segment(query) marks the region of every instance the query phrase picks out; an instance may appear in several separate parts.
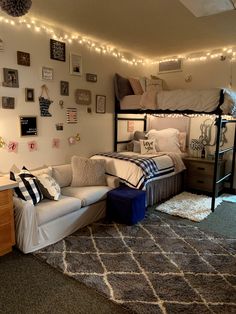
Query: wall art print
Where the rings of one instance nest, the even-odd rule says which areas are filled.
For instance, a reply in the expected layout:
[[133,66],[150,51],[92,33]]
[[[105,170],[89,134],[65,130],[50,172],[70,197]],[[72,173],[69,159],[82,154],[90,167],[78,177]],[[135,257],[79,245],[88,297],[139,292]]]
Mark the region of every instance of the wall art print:
[[18,51],[17,52],[17,64],[20,65],[26,66],[30,66],[30,54],[26,52]]
[[3,95],[2,100],[2,108],[5,109],[14,109],[15,107],[15,98],[13,97],[4,97]]
[[90,90],[82,89],[76,89],[75,92],[75,100],[76,104],[81,105],[90,105],[92,100],[91,92]]
[[37,136],[37,117],[35,116],[20,116],[20,128],[21,136]]
[[18,142],[14,141],[10,141],[7,146],[8,150],[8,152],[12,152],[17,153],[18,151]]
[[73,124],[77,123],[77,108],[67,108],[67,123],[69,124]]
[[65,62],[66,60],[66,46],[64,42],[62,42],[52,39],[50,39],[50,58],[56,60]]
[[57,150],[60,146],[60,139],[58,138],[53,138],[52,141],[52,148],[57,148]]
[[53,69],[48,67],[42,67],[42,80],[53,80]]
[[60,81],[60,95],[65,96],[69,96],[69,82],[67,81]]
[[37,151],[38,150],[38,146],[36,141],[31,141],[26,144],[28,144],[28,148],[30,152]]
[[75,75],[81,76],[82,74],[82,57],[79,55],[74,53],[70,53],[70,74]]
[[105,113],[106,111],[106,96],[104,95],[96,95],[96,113]]
[[11,87],[18,88],[19,86],[18,74],[18,70],[14,69],[7,68],[3,68],[3,76],[4,80],[3,85],[5,87]]
[[28,102],[34,102],[35,100],[34,93],[34,89],[32,88],[25,88],[25,101]]

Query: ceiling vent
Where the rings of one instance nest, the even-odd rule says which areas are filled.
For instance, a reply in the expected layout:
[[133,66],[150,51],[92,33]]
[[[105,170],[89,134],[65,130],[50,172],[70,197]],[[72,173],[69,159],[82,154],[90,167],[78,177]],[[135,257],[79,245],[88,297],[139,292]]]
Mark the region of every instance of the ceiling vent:
[[163,61],[159,62],[159,73],[164,73],[173,72],[182,71],[182,59],[178,59],[176,60],[171,60]]

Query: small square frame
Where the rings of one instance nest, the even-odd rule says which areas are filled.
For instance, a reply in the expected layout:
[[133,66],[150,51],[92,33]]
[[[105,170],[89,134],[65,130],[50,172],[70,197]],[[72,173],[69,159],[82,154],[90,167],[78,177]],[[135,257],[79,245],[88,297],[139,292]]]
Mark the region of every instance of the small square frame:
[[42,67],[42,80],[53,80],[53,68],[46,67]]
[[15,109],[15,98],[13,97],[7,97],[3,96],[2,99],[2,108],[5,109]]
[[106,111],[106,96],[104,95],[96,95],[96,113],[103,113],[103,115]]
[[11,87],[18,88],[19,86],[18,74],[18,70],[14,69],[7,68],[3,68],[3,73],[4,79],[3,86],[7,87]]
[[33,102],[35,101],[34,94],[34,89],[32,88],[25,88],[25,101],[28,102]]
[[26,66],[30,66],[30,54],[26,52],[18,51],[17,52],[17,64],[20,65]]
[[72,75],[76,75],[81,76],[82,74],[82,59],[81,55],[74,53],[70,53],[70,74]]
[[69,82],[67,81],[60,81],[60,95],[65,96],[69,96]]
[[50,39],[50,57],[51,59],[65,62],[66,60],[66,46],[64,42],[62,42],[52,39]]

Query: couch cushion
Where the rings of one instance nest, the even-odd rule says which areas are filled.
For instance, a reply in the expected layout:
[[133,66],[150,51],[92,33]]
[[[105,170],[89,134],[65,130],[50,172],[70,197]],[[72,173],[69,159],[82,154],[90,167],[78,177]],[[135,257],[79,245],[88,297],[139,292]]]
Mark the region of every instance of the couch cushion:
[[61,196],[60,195],[59,201],[55,202],[51,200],[45,199],[35,206],[38,220],[38,224],[41,225],[60,217],[72,212],[73,212],[81,208],[81,203],[80,199],[71,197]]
[[90,159],[78,156],[73,156],[71,160],[72,168],[72,179],[71,186],[75,187],[96,186],[105,186],[106,184],[106,180],[105,171],[106,161],[103,159]]
[[61,189],[61,193],[64,195],[74,197],[80,199],[82,207],[90,205],[94,203],[102,200],[106,198],[106,196],[107,192],[111,190],[111,188],[107,186],[90,186],[88,187],[65,187]]
[[72,171],[71,164],[62,164],[64,165],[52,166],[52,176],[56,181],[59,185],[61,187],[70,186],[72,179]]

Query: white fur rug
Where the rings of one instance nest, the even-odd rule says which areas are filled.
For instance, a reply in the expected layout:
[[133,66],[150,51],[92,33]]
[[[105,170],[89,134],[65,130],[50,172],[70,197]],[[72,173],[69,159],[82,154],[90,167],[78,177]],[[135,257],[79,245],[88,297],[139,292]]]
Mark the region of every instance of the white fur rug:
[[[211,212],[211,197],[189,193],[190,192],[183,192],[175,196],[164,203],[157,206],[156,210],[172,215],[177,216],[198,222],[206,218]],[[215,206],[217,206],[223,201],[220,197],[216,199]]]

